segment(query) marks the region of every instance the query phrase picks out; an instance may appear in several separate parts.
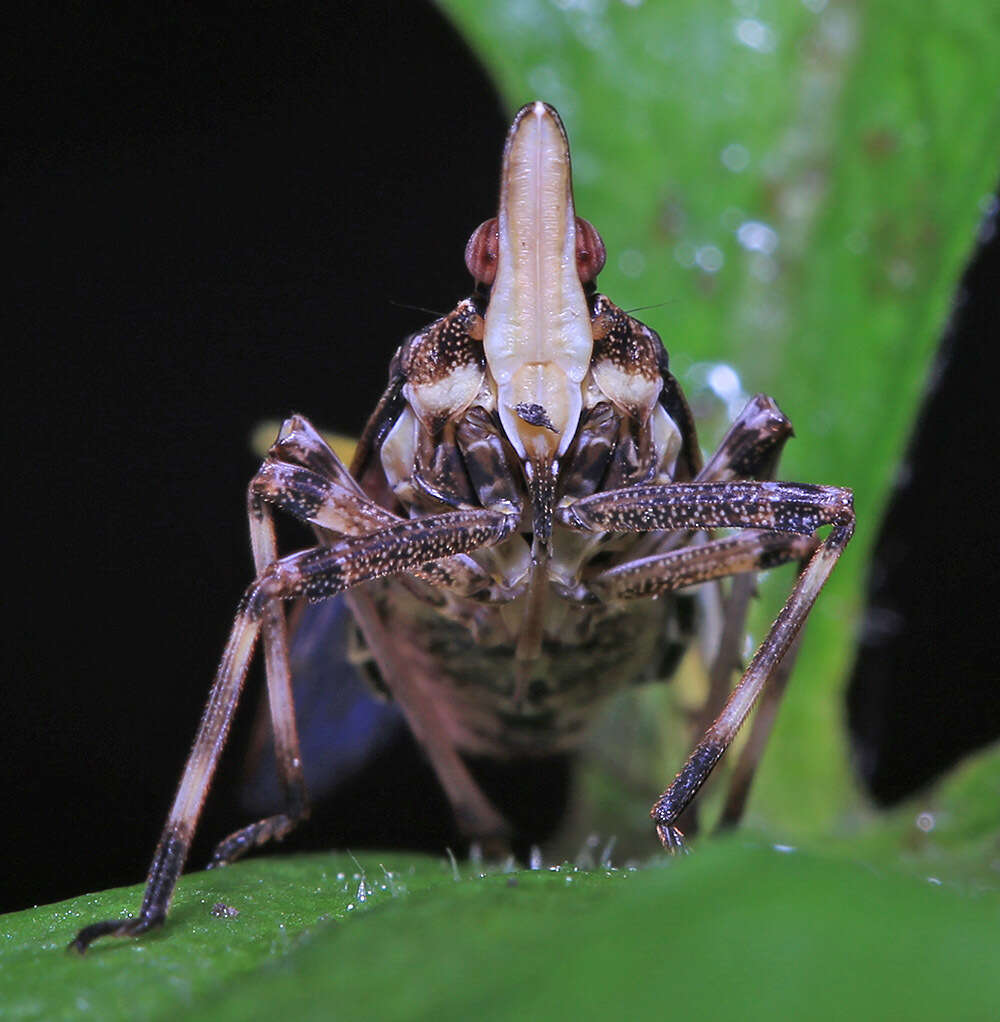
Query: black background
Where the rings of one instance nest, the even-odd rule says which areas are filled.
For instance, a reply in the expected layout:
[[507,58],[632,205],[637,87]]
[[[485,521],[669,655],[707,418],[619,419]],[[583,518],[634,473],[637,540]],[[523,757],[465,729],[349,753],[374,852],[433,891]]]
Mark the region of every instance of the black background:
[[[303,6],[176,4],[166,13],[85,4],[33,14],[7,34],[8,122],[5,185],[8,250],[6,453],[8,526],[7,670],[2,689],[3,786],[0,911],[143,878],[238,598],[251,574],[243,492],[256,464],[246,441],[255,423],[299,410],[324,427],[356,434],[382,389],[389,357],[401,339],[433,317],[408,305],[444,312],[469,288],[461,252],[471,230],[494,211],[499,153],[507,118],[484,74],[434,7],[415,3]],[[970,270],[923,427],[929,450],[913,441],[908,479],[874,561],[873,598],[903,622],[890,637],[871,629],[855,670],[851,720],[867,782],[880,800],[892,801],[1000,729],[996,644],[995,426],[983,368],[996,332],[995,236]],[[239,768],[239,755],[228,758],[192,858],[199,865],[214,839],[243,820],[225,802]]]
[[[389,357],[404,336],[435,317],[396,303],[445,312],[470,289],[462,251],[472,229],[495,211],[498,158],[508,120],[483,72],[447,23],[429,4],[368,3],[353,5],[177,5],[166,15],[140,4],[113,14],[103,5],[76,5],[58,16],[34,14],[9,37],[17,115],[7,147],[11,250],[17,263],[8,313],[7,506],[14,514],[8,655],[3,701],[5,834],[0,853],[0,910],[143,878],[238,598],[252,574],[244,509],[245,487],[256,465],[247,441],[255,423],[299,411],[324,427],[357,434],[385,384]],[[200,863],[220,830],[209,823],[191,862]]]

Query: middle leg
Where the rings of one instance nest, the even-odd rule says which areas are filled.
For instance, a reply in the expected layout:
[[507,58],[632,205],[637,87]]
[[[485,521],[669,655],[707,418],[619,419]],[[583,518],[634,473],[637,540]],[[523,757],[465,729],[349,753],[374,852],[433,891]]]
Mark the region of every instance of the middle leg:
[[[741,651],[749,603],[755,592],[757,571],[797,557],[807,559],[816,546],[805,538],[778,534],[762,540],[756,548],[752,533],[744,533],[737,542],[727,541],[703,551],[705,575],[717,575],[704,597],[717,601],[722,621],[715,630],[715,646],[704,650],[708,674],[707,695],[701,708],[693,717],[691,730],[696,737],[704,733],[722,709],[730,693],[734,671],[742,670]],[[785,443],[793,434],[792,425],[771,397],[760,393],[752,397],[734,420],[717,449],[693,481],[698,483],[730,481],[736,479],[773,480]],[[694,539],[691,531],[649,535],[631,551],[629,561],[595,579],[595,587],[603,597],[628,596],[629,587],[637,590],[630,595],[641,595],[644,578],[650,591],[663,592],[700,580],[684,577],[686,564],[699,557],[693,550],[678,557],[654,557],[681,550]],[[749,744],[741,755],[737,771],[730,780],[725,824],[738,822],[769,730],[764,719],[774,721],[794,656],[794,649],[785,658],[765,696],[765,704],[756,716]],[[685,810],[682,829],[690,833],[698,830],[697,801]],[[727,593],[722,590],[721,579],[731,572],[734,576]]]

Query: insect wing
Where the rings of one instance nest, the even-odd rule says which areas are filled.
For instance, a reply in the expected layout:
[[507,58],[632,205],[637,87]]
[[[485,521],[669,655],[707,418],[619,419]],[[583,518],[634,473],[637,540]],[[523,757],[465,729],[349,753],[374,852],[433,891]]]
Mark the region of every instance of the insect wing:
[[[326,798],[357,775],[399,736],[406,726],[397,704],[378,699],[349,655],[352,616],[343,598],[336,598],[303,606],[291,642],[290,655],[294,700],[307,790],[314,801]],[[241,793],[241,801],[247,810],[258,814],[270,812],[283,803],[272,741],[268,740],[262,755],[254,757]]]

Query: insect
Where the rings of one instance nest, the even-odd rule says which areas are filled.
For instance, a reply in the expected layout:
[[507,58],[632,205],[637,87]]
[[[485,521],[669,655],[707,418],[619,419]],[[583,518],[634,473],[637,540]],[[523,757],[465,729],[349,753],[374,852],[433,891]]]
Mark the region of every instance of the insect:
[[[391,362],[388,385],[362,435],[350,472],[306,419],[289,417],[249,487],[248,509],[256,576],[240,603],[187,764],[152,863],[139,916],[87,925],[70,945],[82,953],[98,936],[139,936],[164,921],[255,650],[262,644],[277,763],[286,811],[243,827],[216,846],[214,866],[287,834],[307,814],[308,805],[294,711],[284,600],[322,601],[343,593],[380,678],[431,762],[464,834],[497,845],[509,835],[508,823],[478,787],[463,756],[539,757],[576,747],[610,693],[654,673],[670,652],[667,636],[679,589],[796,560],[803,565],[789,597],[731,695],[651,812],[659,839],[668,850],[682,845],[677,822],[722,755],[785,655],[854,529],[852,495],[847,489],[772,481],[790,425],[770,397],[753,397],[706,464],[701,461],[691,414],[657,335],[597,291],[595,281],[606,255],[596,228],[575,215],[567,135],[554,108],[537,101],[522,108],[510,128],[503,155],[498,215],[476,229],[465,251],[475,293],[401,346]],[[273,516],[276,508],[313,526],[317,545],[279,558]],[[737,530],[716,539],[705,534],[713,529]]]

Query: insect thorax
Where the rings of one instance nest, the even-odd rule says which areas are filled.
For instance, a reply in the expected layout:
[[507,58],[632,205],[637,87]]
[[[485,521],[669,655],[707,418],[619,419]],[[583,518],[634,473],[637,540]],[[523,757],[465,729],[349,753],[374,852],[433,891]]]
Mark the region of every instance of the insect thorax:
[[[533,570],[538,570],[533,552],[537,488],[532,485],[531,468],[508,437],[497,407],[497,387],[476,335],[484,300],[474,296],[404,344],[394,363],[403,400],[383,429],[375,490],[395,511],[410,518],[462,508],[514,509],[521,514],[521,529],[499,546],[437,563],[441,585],[410,577],[381,584],[378,599],[381,612],[408,665],[439,693],[439,705],[447,706],[456,743],[463,749],[496,755],[539,754],[569,747],[578,742],[603,699],[622,685],[662,675],[664,658],[674,659],[683,634],[667,635],[674,599],[605,602],[587,586],[593,576],[651,546],[651,536],[581,533],[555,523],[544,562],[549,598],[545,601],[540,646],[528,669],[517,663],[516,648],[524,629]],[[558,509],[599,491],[690,478],[696,459],[694,435],[656,334],[594,291],[586,297],[594,341],[589,370],[580,385],[580,421],[563,455],[552,462],[552,506]]]

